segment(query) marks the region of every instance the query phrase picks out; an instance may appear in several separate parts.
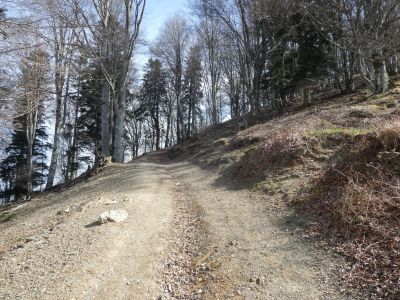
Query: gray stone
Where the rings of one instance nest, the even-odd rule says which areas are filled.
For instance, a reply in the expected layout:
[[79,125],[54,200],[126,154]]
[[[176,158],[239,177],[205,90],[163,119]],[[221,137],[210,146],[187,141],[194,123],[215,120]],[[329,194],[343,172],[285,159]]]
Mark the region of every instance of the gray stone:
[[122,209],[118,209],[120,210],[113,210],[107,211],[101,214],[98,221],[100,224],[104,224],[109,222],[113,222],[118,223],[122,222],[128,217],[128,213],[124,210]]
[[260,277],[256,279],[256,284],[259,285],[265,285],[265,277],[263,276]]

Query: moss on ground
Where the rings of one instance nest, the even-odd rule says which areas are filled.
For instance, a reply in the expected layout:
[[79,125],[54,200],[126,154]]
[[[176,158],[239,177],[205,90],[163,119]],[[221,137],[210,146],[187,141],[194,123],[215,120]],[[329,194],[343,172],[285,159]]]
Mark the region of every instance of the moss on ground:
[[271,195],[279,193],[284,193],[291,194],[294,192],[296,184],[295,183],[299,176],[296,174],[284,174],[286,175],[278,176],[274,176],[256,184],[254,187],[254,190],[257,191],[261,190]]
[[11,213],[9,214],[5,214],[7,215],[0,216],[0,223],[4,223],[15,219],[16,218],[16,214],[15,213]]
[[230,138],[221,138],[213,142],[213,145],[218,146],[224,146],[229,145],[230,141]]
[[312,137],[325,138],[330,136],[341,135],[354,136],[366,134],[373,133],[373,129],[362,128],[340,127],[333,127],[331,128],[326,128],[313,130],[308,132],[307,135]]

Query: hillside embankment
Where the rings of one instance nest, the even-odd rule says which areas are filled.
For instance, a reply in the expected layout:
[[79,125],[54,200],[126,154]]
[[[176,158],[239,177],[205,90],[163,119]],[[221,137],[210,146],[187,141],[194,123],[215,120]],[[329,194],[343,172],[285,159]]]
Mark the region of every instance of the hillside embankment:
[[233,120],[209,129],[171,150],[171,156],[189,161],[207,170],[212,170],[218,174],[215,185],[239,192],[249,190],[260,197],[264,197],[268,209],[276,208],[278,213],[292,212],[288,220],[295,235],[299,235],[323,248],[333,250],[350,263],[339,272],[346,286],[367,292],[371,298],[396,299],[400,297],[400,240],[399,236],[400,218],[400,88],[398,87],[387,93],[375,96],[366,90],[343,96],[337,96],[305,109],[294,108],[264,123],[245,128],[239,120]]

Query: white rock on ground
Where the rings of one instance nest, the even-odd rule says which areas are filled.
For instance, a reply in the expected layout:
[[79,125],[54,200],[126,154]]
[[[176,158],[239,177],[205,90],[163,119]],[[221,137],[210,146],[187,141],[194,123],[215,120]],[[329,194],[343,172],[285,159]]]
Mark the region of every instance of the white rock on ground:
[[124,210],[122,209],[118,209],[120,210],[113,210],[107,211],[101,214],[98,221],[99,221],[100,224],[104,224],[108,222],[113,222],[118,223],[122,222],[128,217],[128,213]]

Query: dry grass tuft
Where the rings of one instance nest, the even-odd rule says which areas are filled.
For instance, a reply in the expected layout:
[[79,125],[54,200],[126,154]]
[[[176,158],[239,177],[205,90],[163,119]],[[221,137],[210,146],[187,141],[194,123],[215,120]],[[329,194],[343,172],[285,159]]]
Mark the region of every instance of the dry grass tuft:
[[[302,162],[302,158],[306,150],[306,141],[304,138],[304,134],[305,130],[298,130],[280,128],[269,133],[263,142],[256,145],[248,150],[241,160],[233,164],[228,170],[231,177],[242,179],[254,183],[265,178],[266,172],[273,172],[274,170],[288,168],[293,166]],[[250,140],[246,140],[243,144],[251,143]],[[238,142],[234,145],[237,146]]]
[[290,128],[288,129],[282,129],[278,131],[273,132],[261,145],[260,149],[266,163],[271,166],[280,166],[285,167],[290,166],[299,161],[304,153],[305,149],[306,142],[304,138],[305,136],[305,130],[301,128],[297,129]]
[[395,151],[399,152],[400,150],[400,120],[396,119],[387,119],[389,120],[380,121],[374,127],[377,136],[384,146],[386,151]]

